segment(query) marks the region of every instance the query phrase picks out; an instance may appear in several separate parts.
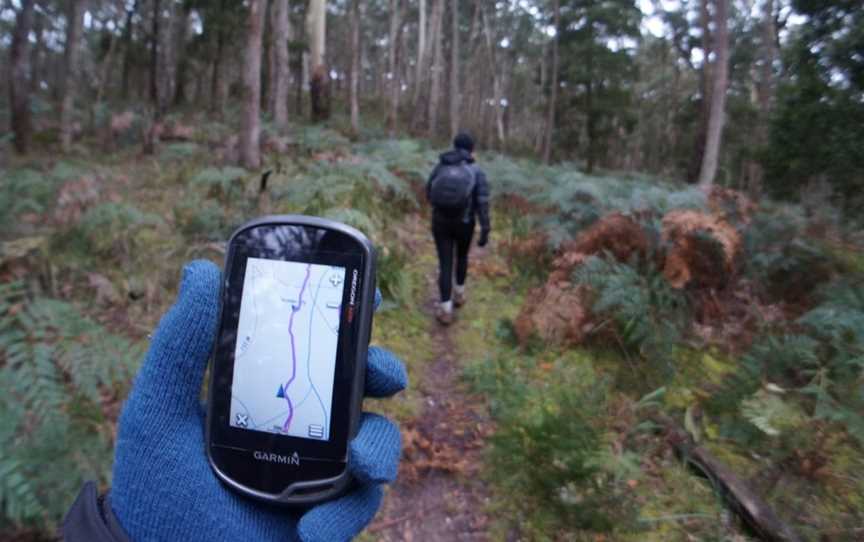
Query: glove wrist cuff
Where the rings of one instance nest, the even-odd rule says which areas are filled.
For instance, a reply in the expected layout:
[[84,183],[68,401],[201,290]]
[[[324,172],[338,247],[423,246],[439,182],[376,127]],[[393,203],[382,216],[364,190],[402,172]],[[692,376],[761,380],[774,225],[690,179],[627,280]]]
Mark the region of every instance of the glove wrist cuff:
[[84,485],[75,501],[63,520],[62,527],[63,540],[70,542],[86,541],[101,542],[131,542],[110,507],[107,496],[99,496],[94,482],[90,481]]

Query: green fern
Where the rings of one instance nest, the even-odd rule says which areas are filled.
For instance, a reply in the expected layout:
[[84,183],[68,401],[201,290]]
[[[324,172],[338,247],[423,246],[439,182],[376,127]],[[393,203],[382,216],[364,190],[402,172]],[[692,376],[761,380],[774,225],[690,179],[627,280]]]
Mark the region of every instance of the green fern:
[[594,256],[573,271],[573,283],[590,286],[594,294],[591,310],[606,321],[599,326],[598,331],[610,326],[619,344],[626,352],[660,362],[667,368],[676,344],[686,330],[689,322],[689,310],[687,301],[683,294],[672,288],[661,274],[650,268],[641,273],[629,265],[617,262],[612,258],[603,259]]
[[107,482],[111,461],[112,446],[110,425],[115,421],[106,418],[101,405],[125,392],[142,351],[140,345],[108,332],[69,303],[43,298],[31,298],[23,285],[15,284],[0,285],[0,385],[4,391],[0,403],[0,506],[3,514],[0,523],[24,524],[33,521],[58,520],[68,505],[67,499],[85,479],[96,479],[103,483]]

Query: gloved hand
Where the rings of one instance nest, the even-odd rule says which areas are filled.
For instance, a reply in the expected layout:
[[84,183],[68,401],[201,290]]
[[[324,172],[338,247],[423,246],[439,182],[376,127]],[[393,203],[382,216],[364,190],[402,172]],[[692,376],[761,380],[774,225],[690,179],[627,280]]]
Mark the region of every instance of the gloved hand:
[[483,247],[487,245],[488,243],[489,238],[490,230],[481,230],[480,236],[477,243],[478,247]]
[[[177,301],[160,322],[120,420],[116,447],[112,488],[108,501],[118,521],[133,541],[319,541],[342,541],[354,537],[373,519],[383,497],[380,484],[395,480],[401,448],[398,426],[379,415],[364,413],[357,437],[350,443],[350,465],[360,487],[350,493],[301,513],[254,502],[223,487],[212,471],[205,454],[204,413],[199,400],[202,381],[217,329],[221,272],[212,262],[195,261],[185,267]],[[408,379],[403,364],[388,351],[370,347],[366,377],[366,394],[377,397],[389,396],[405,388]]]

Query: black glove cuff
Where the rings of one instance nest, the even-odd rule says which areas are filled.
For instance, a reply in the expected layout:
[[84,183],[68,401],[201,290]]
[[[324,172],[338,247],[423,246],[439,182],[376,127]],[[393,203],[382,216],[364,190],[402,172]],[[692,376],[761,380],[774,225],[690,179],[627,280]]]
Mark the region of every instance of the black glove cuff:
[[108,502],[108,496],[98,496],[96,484],[92,481],[85,484],[63,520],[62,529],[63,540],[67,542],[89,541],[98,542],[131,542],[129,538],[116,518]]

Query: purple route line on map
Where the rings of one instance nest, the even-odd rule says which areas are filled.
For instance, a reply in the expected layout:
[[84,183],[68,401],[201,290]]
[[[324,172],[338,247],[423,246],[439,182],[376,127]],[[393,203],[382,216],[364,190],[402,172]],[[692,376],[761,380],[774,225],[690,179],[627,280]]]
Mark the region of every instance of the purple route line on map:
[[289,326],[288,331],[290,338],[292,357],[292,372],[290,378],[284,387],[284,396],[288,404],[289,412],[286,420],[283,425],[283,432],[287,432],[293,417],[294,409],[288,391],[289,387],[296,377],[296,356],[295,343],[293,331],[293,323],[295,314],[299,311],[302,305],[304,292],[310,277],[311,269],[311,264],[307,266],[306,274],[299,293],[297,305],[292,308],[292,312],[289,321]]

